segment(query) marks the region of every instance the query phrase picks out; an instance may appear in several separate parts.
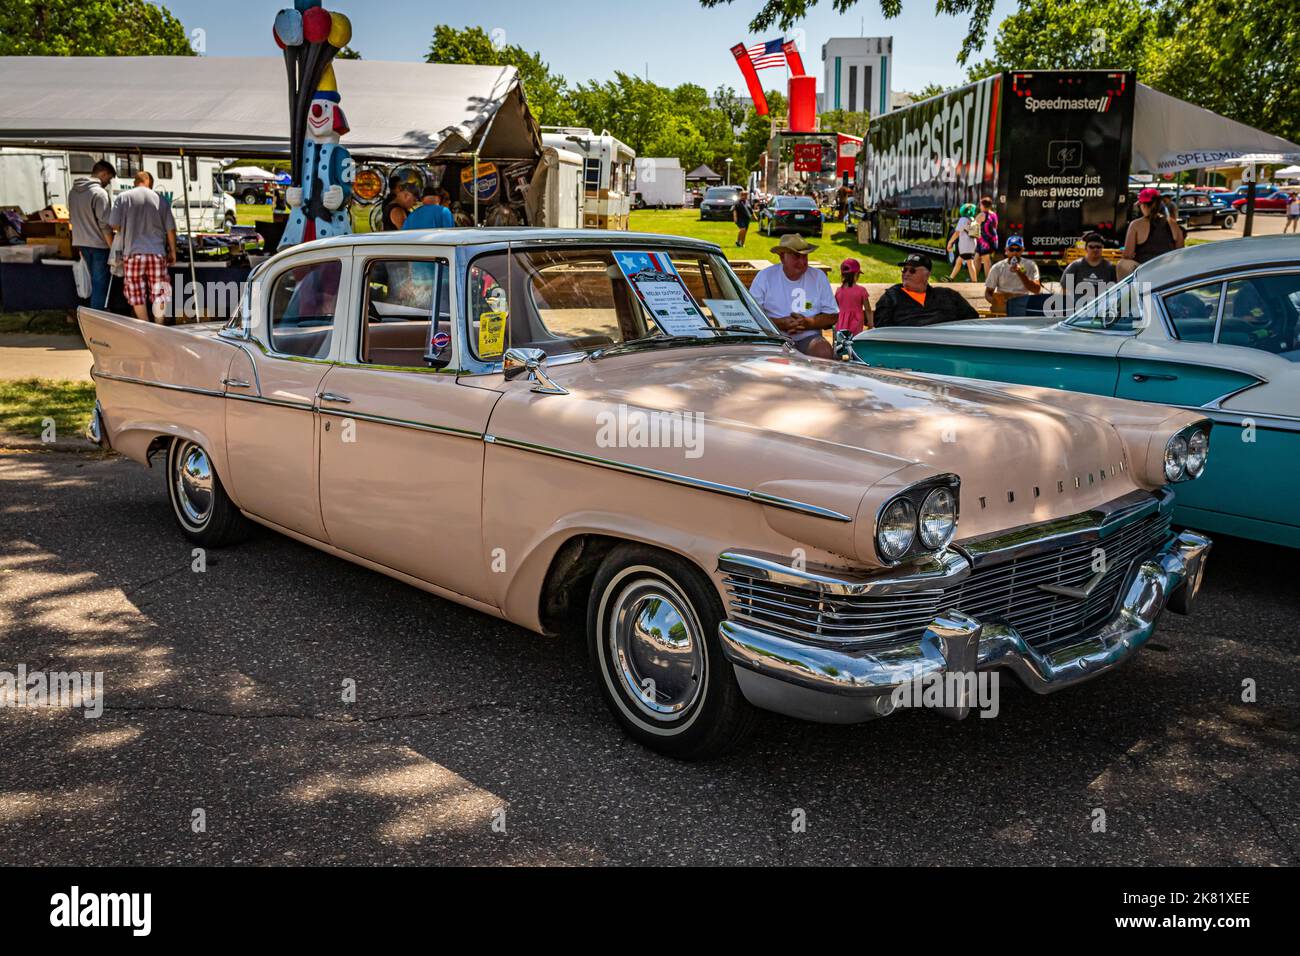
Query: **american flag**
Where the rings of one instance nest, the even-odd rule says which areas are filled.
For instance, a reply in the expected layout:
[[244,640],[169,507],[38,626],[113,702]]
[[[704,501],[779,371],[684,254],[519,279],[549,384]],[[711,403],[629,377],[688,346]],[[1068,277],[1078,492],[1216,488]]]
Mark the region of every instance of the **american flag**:
[[783,47],[784,39],[780,38],[762,43],[747,47],[747,51],[756,70],[761,70],[767,68],[779,68],[786,65],[786,59]]

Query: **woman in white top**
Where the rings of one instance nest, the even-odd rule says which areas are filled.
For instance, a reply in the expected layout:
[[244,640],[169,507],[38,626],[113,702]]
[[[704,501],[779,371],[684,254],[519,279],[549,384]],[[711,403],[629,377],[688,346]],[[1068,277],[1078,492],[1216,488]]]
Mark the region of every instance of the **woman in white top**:
[[947,243],[947,250],[951,253],[955,243],[957,248],[957,257],[947,281],[954,281],[964,265],[972,282],[978,282],[978,266],[976,237],[978,233],[978,227],[975,223],[976,209],[974,205],[968,203],[959,208],[959,217],[954,230]]

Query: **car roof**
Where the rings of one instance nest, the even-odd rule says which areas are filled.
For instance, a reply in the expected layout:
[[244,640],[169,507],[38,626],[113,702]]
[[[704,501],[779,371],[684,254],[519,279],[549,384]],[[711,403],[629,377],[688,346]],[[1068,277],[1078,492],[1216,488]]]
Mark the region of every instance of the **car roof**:
[[1149,283],[1155,288],[1194,278],[1201,275],[1255,266],[1280,265],[1300,265],[1300,237],[1276,235],[1207,242],[1166,253],[1141,265],[1135,272],[1135,281]]
[[[463,227],[459,228],[421,229],[351,234],[316,240],[309,245],[314,249],[336,246],[372,246],[425,244],[441,246],[465,246],[507,243],[536,243],[548,241],[600,245],[668,244],[696,249],[715,251],[721,248],[715,243],[691,238],[660,234],[592,229],[560,229],[533,227]],[[300,250],[309,244],[293,247]]]

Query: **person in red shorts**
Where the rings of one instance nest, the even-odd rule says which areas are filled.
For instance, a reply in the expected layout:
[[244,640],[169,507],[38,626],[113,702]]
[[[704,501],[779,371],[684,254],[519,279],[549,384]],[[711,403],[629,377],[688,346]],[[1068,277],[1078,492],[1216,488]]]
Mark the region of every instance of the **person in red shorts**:
[[154,180],[149,172],[141,171],[135,176],[133,188],[122,193],[115,199],[108,222],[115,234],[121,236],[124,259],[124,293],[137,319],[165,323],[171,296],[171,286],[168,267],[176,262],[176,227],[170,204],[152,188]]

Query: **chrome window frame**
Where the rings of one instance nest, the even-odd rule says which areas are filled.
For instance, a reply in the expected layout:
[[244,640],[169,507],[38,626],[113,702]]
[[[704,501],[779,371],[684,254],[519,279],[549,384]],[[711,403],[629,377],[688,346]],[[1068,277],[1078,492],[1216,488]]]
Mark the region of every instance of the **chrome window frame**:
[[[1231,282],[1249,278],[1264,277],[1282,274],[1294,274],[1300,277],[1300,262],[1290,264],[1262,266],[1243,266],[1217,273],[1210,272],[1166,286],[1153,293],[1159,307],[1158,311],[1167,333],[1172,341],[1183,342],[1177,336],[1164,305],[1164,296],[1218,281],[1221,285],[1220,306],[1216,320],[1215,337],[1213,343],[1188,343],[1221,345],[1220,336],[1226,305],[1226,286]],[[1229,346],[1233,348],[1250,348],[1247,346]]]
[[[1061,320],[1057,327],[1063,330],[1091,334],[1117,336],[1128,338],[1137,336],[1142,330],[1141,326],[1126,330],[1107,328],[1089,328],[1071,324],[1071,320],[1081,312],[1082,308],[1070,315]],[[1128,284],[1136,285],[1135,272],[1112,285],[1101,298],[1105,298],[1115,293],[1115,291]],[[1088,308],[1099,300],[1094,298],[1093,302],[1083,308]]]
[[[351,312],[357,328],[348,337],[350,344],[333,364],[345,367],[423,374],[457,375],[461,373],[458,344],[461,334],[461,325],[458,319],[457,280],[458,269],[455,252],[452,247],[434,247],[438,252],[399,252],[385,255],[381,247],[376,247],[374,252],[367,251],[360,254],[354,248],[353,257],[354,271],[358,278],[354,306]],[[361,312],[366,300],[366,279],[370,266],[376,261],[441,261],[447,270],[448,296],[450,315],[449,322],[452,338],[450,358],[445,368],[383,365],[360,361],[360,340],[366,317]]]
[[[283,360],[328,365],[340,364],[338,357],[341,341],[347,336],[338,334],[340,327],[340,317],[345,328],[351,309],[353,248],[330,247],[307,251],[282,260],[262,281],[268,285],[268,291],[258,309],[258,315],[252,317],[248,341],[257,346],[264,356]],[[334,322],[331,331],[330,347],[325,358],[308,357],[278,351],[273,346],[270,310],[272,302],[271,290],[284,274],[295,269],[330,261],[338,261],[340,265],[339,290],[336,297]],[[260,319],[261,337],[256,331]],[[251,300],[252,288],[250,283],[249,295]]]

